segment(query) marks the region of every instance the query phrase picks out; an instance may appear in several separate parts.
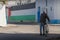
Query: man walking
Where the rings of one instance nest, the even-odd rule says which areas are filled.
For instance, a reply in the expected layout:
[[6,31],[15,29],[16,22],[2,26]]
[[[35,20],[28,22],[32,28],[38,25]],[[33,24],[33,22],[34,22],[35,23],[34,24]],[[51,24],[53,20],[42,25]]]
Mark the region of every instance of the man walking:
[[49,22],[50,20],[48,16],[46,12],[45,14],[44,10],[43,12],[40,16],[40,35],[45,35],[46,34],[45,29],[45,25],[47,25],[46,20],[46,18]]

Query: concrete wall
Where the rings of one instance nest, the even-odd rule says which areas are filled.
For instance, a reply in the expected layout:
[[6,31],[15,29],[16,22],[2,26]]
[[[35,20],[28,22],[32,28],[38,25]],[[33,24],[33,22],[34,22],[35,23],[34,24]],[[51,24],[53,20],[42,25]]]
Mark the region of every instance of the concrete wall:
[[0,26],[4,26],[3,27],[7,26],[7,22],[6,13],[6,6],[5,5],[1,6],[0,4],[1,9],[0,7]]
[[[51,23],[55,24],[60,23],[60,0],[47,0],[47,7],[46,4],[46,0],[36,0],[36,6],[35,4],[36,8],[37,9],[31,9],[27,10],[29,9],[25,10],[16,11],[12,11],[12,15],[10,16],[15,15],[16,16],[15,12],[16,13],[18,13],[17,16],[20,12],[21,13],[20,16],[23,12],[23,16],[24,15],[28,14],[26,15],[35,15],[35,22],[39,21],[37,20],[38,18],[38,13],[37,15],[38,11],[38,7],[40,6],[40,15],[43,11],[44,9],[46,13],[46,7],[47,9],[47,13],[51,21]],[[32,10],[33,10],[33,11],[32,12]],[[14,13],[13,14],[13,12],[14,12]],[[26,13],[26,14],[25,14],[25,13]]]
[[[47,0],[47,7],[46,4],[46,0],[36,0],[36,7],[37,9],[40,5],[40,12],[41,14],[44,9],[46,12],[46,7],[48,11],[47,12],[48,15],[51,21],[51,23],[56,24],[60,23],[60,0]],[[36,18],[37,20],[37,17]]]
[[[49,4],[48,7],[50,7],[48,8],[49,9],[49,13],[48,14],[51,20],[51,23],[53,23],[53,24],[60,24],[60,0],[49,0]],[[52,10],[51,10],[51,7],[52,7]],[[50,8],[50,9],[49,8]]]
[[[44,9],[46,11],[45,7],[46,7],[45,3],[46,4],[45,0],[36,0],[36,21],[38,21],[38,15],[40,15],[43,11]],[[40,14],[38,14],[38,7],[40,7]]]

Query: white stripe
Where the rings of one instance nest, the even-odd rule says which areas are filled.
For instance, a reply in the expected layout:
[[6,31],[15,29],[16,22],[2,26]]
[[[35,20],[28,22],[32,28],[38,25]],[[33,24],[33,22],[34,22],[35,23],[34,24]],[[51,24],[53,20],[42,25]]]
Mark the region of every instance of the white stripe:
[[36,13],[36,9],[26,9],[28,10],[23,10],[11,11],[11,16],[15,16],[24,15],[35,15]]

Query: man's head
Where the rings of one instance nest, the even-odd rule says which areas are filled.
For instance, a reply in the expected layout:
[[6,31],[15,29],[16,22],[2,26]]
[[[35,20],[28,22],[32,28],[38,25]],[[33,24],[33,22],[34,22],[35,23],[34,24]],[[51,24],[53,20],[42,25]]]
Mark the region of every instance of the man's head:
[[45,11],[42,12],[45,14]]

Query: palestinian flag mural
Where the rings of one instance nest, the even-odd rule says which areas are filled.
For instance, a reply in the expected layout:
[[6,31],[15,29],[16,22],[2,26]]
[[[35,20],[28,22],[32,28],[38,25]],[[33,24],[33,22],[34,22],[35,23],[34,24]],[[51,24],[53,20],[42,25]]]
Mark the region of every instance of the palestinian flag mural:
[[9,10],[8,13],[9,20],[12,21],[18,22],[22,21],[26,21],[27,23],[27,21],[34,22],[35,20],[36,9],[35,8],[35,3],[33,3],[24,5],[13,6],[8,9]]

